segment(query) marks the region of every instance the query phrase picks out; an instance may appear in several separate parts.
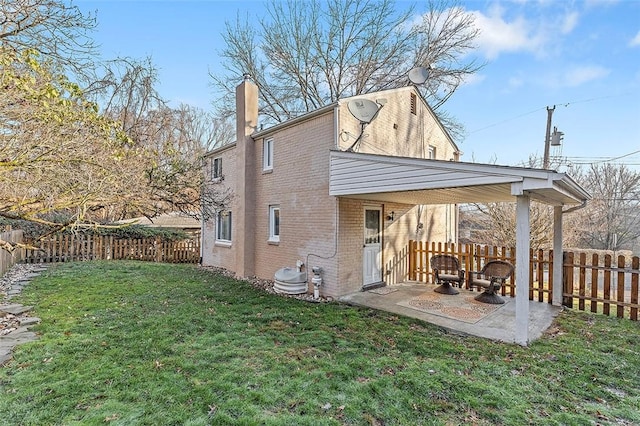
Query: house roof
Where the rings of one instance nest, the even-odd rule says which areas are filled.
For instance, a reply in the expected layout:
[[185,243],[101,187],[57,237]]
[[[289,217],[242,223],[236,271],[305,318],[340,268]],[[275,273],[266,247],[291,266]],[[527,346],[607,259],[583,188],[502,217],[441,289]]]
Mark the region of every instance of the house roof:
[[315,110],[302,115],[280,123],[265,129],[254,132],[251,136],[255,139],[267,136],[275,132],[298,124],[327,113],[334,111],[335,109],[347,104],[350,100],[357,99],[372,99],[384,97],[385,93],[403,91],[413,91],[425,106],[441,130],[446,136],[448,140],[453,146],[456,151],[461,151],[439,119],[422,95],[414,86],[404,86],[397,88],[389,89],[381,91],[366,93],[354,96],[342,98],[337,101]]
[[332,151],[330,157],[330,171],[329,194],[335,196],[344,196],[377,201],[410,204],[455,204],[478,202],[482,203],[506,201],[514,202],[517,195],[528,194],[532,200],[554,205],[572,205],[581,204],[590,198],[589,194],[566,174],[550,170],[472,163],[388,156],[337,151]]
[[[350,100],[364,98],[372,99],[379,98],[387,93],[394,91],[413,91],[425,106],[447,139],[452,145],[456,151],[462,154],[460,149],[422,95],[414,86],[405,86],[394,88],[381,91],[366,93],[359,95],[343,98],[322,107],[264,129],[257,130],[250,136],[254,139],[258,139],[269,136],[275,132],[294,126],[319,116],[333,112],[337,109],[347,104]],[[217,155],[226,150],[236,146],[237,140],[212,149],[203,155],[205,158]]]
[[160,228],[182,229],[199,228],[201,227],[201,223],[196,219],[182,215],[178,213],[166,213],[150,219],[146,217],[140,217],[118,221],[118,223],[129,224],[133,224],[151,227]]

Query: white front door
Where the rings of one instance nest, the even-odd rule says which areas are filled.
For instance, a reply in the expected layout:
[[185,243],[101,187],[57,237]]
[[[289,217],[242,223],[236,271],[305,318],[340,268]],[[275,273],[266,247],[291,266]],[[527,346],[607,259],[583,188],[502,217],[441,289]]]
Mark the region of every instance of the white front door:
[[381,272],[382,268],[381,249],[381,229],[382,209],[378,207],[365,207],[364,214],[364,228],[363,261],[363,286],[379,282],[382,280]]

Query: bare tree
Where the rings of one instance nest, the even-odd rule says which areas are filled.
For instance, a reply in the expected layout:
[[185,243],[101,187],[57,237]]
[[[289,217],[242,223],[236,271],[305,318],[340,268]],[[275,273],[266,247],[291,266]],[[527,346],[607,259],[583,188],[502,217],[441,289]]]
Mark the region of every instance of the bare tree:
[[96,46],[91,35],[97,24],[95,15],[83,15],[78,7],[58,0],[0,0],[0,42],[5,49],[12,49],[17,52],[29,49],[37,51],[40,57],[49,61],[56,66],[72,72],[77,75],[86,75],[86,71],[92,69],[96,52]]
[[[491,245],[515,247],[516,241],[516,208],[514,203],[490,203],[488,204],[473,204],[464,209],[461,215],[461,221],[472,236],[472,243],[479,243]],[[530,244],[532,249],[551,247],[552,243],[553,217],[552,207],[532,201],[530,209],[530,225],[531,229]]]
[[474,48],[473,42],[478,34],[472,16],[452,1],[429,1],[427,12],[418,20],[413,20],[414,8],[398,13],[393,0],[371,1],[354,0],[304,1],[290,0],[283,2],[273,0],[267,5],[268,15],[257,24],[247,16],[243,20],[239,15],[234,23],[227,22],[224,37],[227,46],[221,53],[227,73],[223,76],[211,75],[214,85],[225,95],[221,100],[221,114],[227,116],[233,113],[233,94],[238,78],[245,73],[251,74],[261,93],[260,113],[271,123],[284,121],[342,98],[409,84],[408,73],[413,67],[422,66],[432,68],[427,83],[420,88],[432,106],[439,111],[447,123],[453,124],[441,108],[463,81],[481,67],[472,60],[463,62],[464,55]]
[[[210,115],[201,110],[184,105],[177,108],[170,108],[157,91],[157,72],[150,58],[141,61],[127,58],[106,62],[101,77],[96,79],[90,88],[92,94],[104,107],[104,114],[119,125],[120,130],[128,135],[134,145],[140,149],[145,150],[152,159],[145,167],[145,179],[147,184],[144,191],[137,191],[135,200],[125,206],[119,211],[109,210],[107,217],[111,219],[119,219],[141,214],[152,217],[167,211],[178,211],[193,217],[209,216],[209,209],[225,203],[229,194],[214,193],[212,188],[205,186],[202,159],[207,150],[216,145],[221,138],[230,138],[231,129],[214,121],[210,123]],[[209,201],[205,205],[201,205],[201,196]]]
[[[37,53],[29,50],[19,54],[12,50],[0,48],[0,85],[3,89],[0,105],[0,216],[11,219],[21,219],[51,225],[55,230],[80,224],[87,218],[92,210],[112,202],[117,203],[126,200],[129,188],[128,182],[139,180],[140,169],[129,165],[147,162],[146,154],[136,149],[128,137],[109,121],[99,114],[97,106],[84,97],[79,87],[62,75],[53,73],[46,62],[39,62]],[[46,218],[49,213],[62,211],[66,212],[66,220],[54,222]]]
[[571,243],[581,247],[610,250],[629,249],[634,247],[640,237],[640,173],[629,169],[626,165],[603,164],[591,164],[587,170],[576,169],[574,172],[578,181],[591,194],[592,198],[585,209],[577,211],[572,219],[571,230]]
[[[608,250],[635,249],[640,239],[640,173],[622,165],[594,163],[585,169],[575,166],[569,168],[568,172],[591,196],[585,207],[568,213],[564,219],[563,234],[563,244],[570,247]],[[500,245],[515,244],[515,206],[511,203],[494,203],[469,205],[462,214],[461,227],[471,234],[474,241]],[[535,248],[550,247],[552,242],[553,207],[533,202],[530,209],[531,247]],[[542,161],[535,157],[530,157],[527,167],[540,167]],[[554,164],[558,169],[560,164]]]
[[[103,63],[100,69],[88,34],[95,22],[80,14],[77,8],[52,0],[20,0],[9,2],[0,0],[0,86],[3,90],[0,99],[0,217],[25,220],[48,226],[51,233],[68,228],[104,226],[109,220],[142,215],[150,217],[169,211],[180,211],[195,217],[208,217],[218,206],[227,204],[232,194],[214,192],[204,183],[203,154],[231,133],[223,121],[209,127],[209,115],[203,111],[186,106],[170,109],[157,92],[157,73],[151,60],[119,59]],[[82,75],[90,82],[84,90],[68,78],[76,68],[82,69]]]

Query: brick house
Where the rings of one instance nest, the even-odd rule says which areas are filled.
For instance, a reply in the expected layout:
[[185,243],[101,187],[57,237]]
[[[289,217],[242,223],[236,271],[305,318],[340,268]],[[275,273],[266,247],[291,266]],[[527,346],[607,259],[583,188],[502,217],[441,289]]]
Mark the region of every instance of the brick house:
[[[562,218],[566,214],[585,205],[590,195],[566,174],[552,170],[460,162],[460,151],[415,88],[411,86],[344,99],[310,113],[266,129],[258,129],[258,90],[254,84],[246,80],[236,88],[237,141],[206,154],[209,184],[233,191],[231,207],[202,225],[202,265],[224,267],[239,276],[272,279],[280,269],[302,263],[306,282],[310,281],[312,267],[322,267],[321,295],[337,297],[375,286],[400,282],[408,279],[403,254],[409,239],[451,242],[457,242],[458,203],[516,202],[516,342],[526,345],[528,340],[530,275],[528,266],[530,259],[530,202],[537,201],[553,206],[553,251],[562,253]],[[562,256],[553,258],[553,305],[560,306],[562,301]]]
[[[374,160],[374,167],[364,167],[357,179],[367,181],[369,174],[381,175],[394,164],[379,165],[396,157],[458,161],[461,152],[416,89],[412,86],[348,98],[270,128],[258,130],[258,89],[252,82],[246,80],[237,87],[237,141],[207,153],[207,173],[210,184],[232,189],[233,195],[232,207],[203,225],[203,265],[224,267],[243,277],[254,276],[272,280],[277,269],[294,266],[301,260],[310,276],[312,266],[321,266],[323,282],[320,294],[333,297],[360,290],[364,287],[395,283],[405,279],[404,263],[397,262],[397,256],[409,239],[451,241],[457,240],[457,206],[453,204],[425,206],[411,202],[383,201],[362,196],[338,197],[330,194],[330,170],[339,173],[340,166],[349,168],[348,155]],[[378,108],[371,123],[363,123],[357,108],[363,101]]]

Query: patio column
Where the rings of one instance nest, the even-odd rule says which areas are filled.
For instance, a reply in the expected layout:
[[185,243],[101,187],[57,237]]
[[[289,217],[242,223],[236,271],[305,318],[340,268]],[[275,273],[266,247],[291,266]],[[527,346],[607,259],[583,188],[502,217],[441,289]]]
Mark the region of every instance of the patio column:
[[516,277],[516,315],[515,342],[523,346],[528,345],[529,313],[529,289],[530,285],[529,280],[530,256],[530,196],[525,192],[516,197]]
[[553,273],[552,306],[561,306],[563,299],[563,260],[562,237],[562,206],[554,206],[553,249]]

